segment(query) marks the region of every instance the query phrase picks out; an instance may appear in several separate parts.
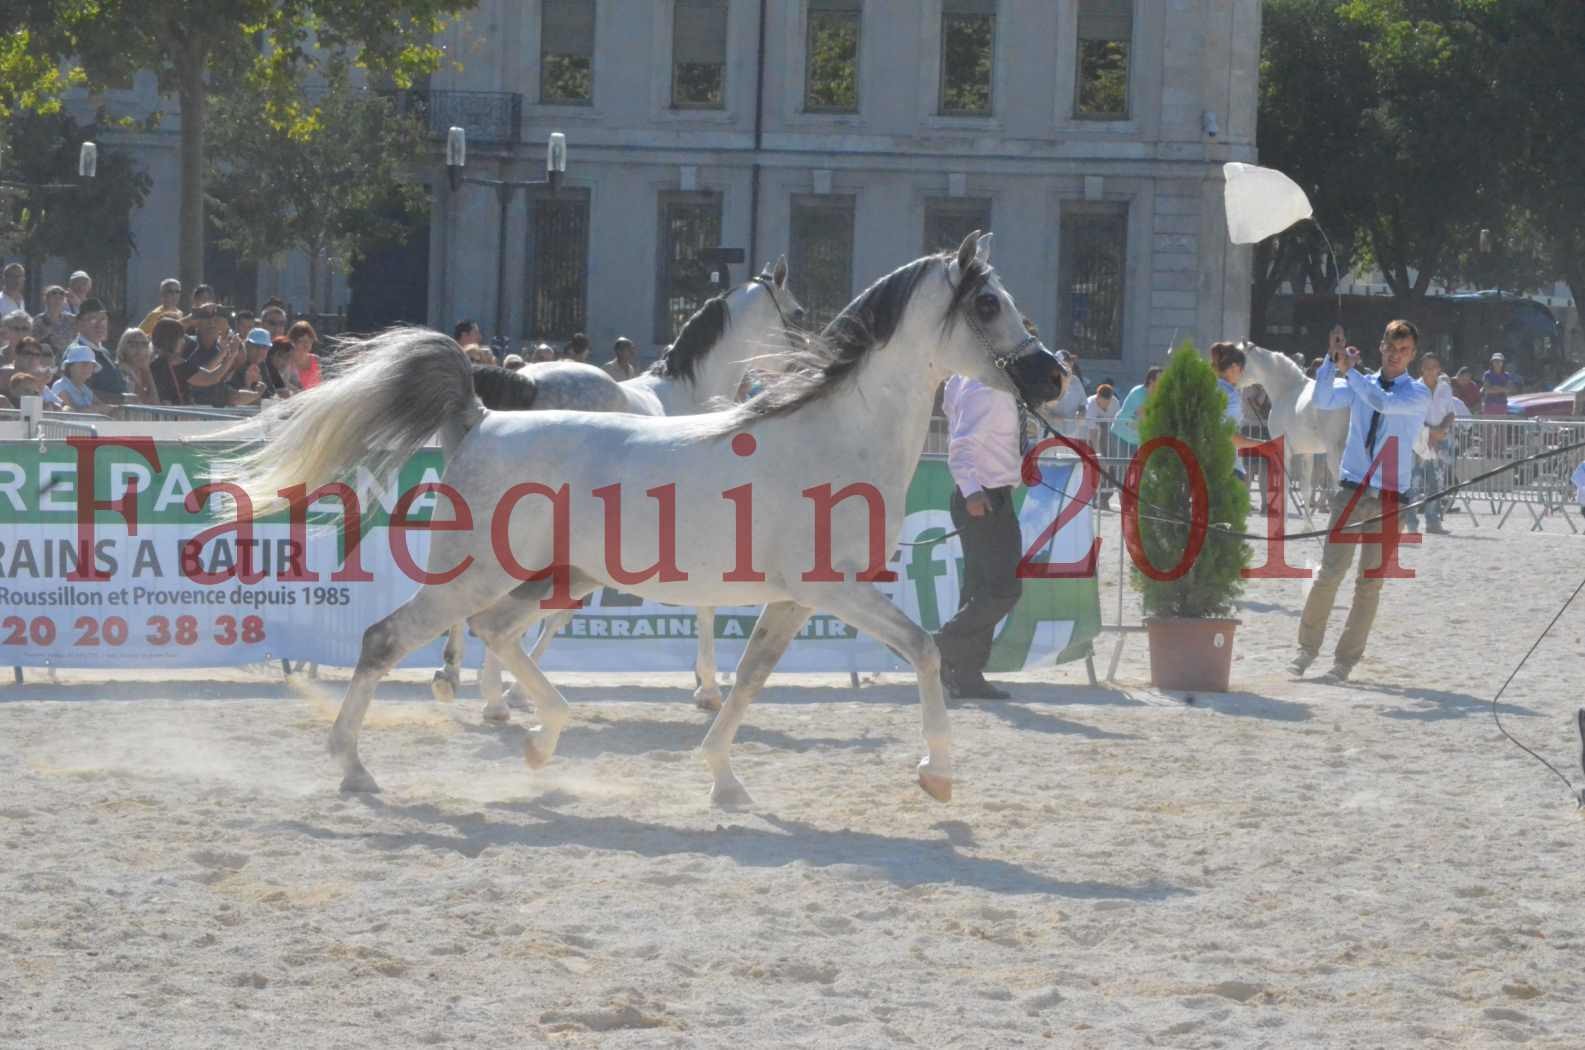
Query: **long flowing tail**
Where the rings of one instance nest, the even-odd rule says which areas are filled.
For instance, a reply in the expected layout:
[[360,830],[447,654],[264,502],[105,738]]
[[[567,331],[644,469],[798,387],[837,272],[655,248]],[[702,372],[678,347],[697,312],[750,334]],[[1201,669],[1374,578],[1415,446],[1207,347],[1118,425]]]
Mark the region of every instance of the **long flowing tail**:
[[343,342],[336,360],[350,362],[336,369],[333,378],[295,395],[247,423],[215,436],[262,439],[256,446],[217,465],[217,477],[240,485],[260,512],[284,503],[278,492],[300,483],[312,489],[344,477],[360,464],[378,475],[399,467],[437,431],[444,431],[451,446],[483,418],[484,410],[474,392],[470,363],[455,341],[442,333],[418,327],[397,327],[364,340]]

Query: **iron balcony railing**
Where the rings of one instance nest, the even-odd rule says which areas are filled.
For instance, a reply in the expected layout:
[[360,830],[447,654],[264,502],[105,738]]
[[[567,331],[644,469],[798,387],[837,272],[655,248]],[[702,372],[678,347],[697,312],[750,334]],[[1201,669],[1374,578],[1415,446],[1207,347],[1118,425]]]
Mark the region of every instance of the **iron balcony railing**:
[[451,126],[459,126],[465,128],[470,144],[514,145],[520,142],[523,100],[521,93],[478,91],[415,89],[395,93],[396,97],[404,112],[416,114],[423,119],[431,136],[444,138]]

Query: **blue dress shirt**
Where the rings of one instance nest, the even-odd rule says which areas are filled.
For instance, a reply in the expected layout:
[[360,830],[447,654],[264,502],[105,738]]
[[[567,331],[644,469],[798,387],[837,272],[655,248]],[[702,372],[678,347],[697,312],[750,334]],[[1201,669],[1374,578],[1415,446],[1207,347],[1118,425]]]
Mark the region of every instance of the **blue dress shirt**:
[[[1405,373],[1384,386],[1377,376],[1366,376],[1356,368],[1339,378],[1329,354],[1316,372],[1314,402],[1320,409],[1350,408],[1349,430],[1341,464],[1342,479],[1362,486],[1373,461],[1381,455],[1389,438],[1396,438],[1396,475],[1388,479],[1385,461],[1370,478],[1370,489],[1403,492],[1412,486],[1413,451],[1431,396],[1424,384]],[[1379,414],[1372,449],[1366,441]]]

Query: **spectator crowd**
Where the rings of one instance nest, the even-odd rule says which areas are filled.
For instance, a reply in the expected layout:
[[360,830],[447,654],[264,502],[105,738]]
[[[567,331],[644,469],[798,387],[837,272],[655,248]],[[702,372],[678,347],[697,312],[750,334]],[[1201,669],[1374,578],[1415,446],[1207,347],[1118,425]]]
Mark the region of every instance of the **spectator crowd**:
[[291,321],[285,302],[271,298],[259,312],[222,305],[208,284],[196,287],[184,308],[181,282],[169,277],[160,284],[160,300],[137,325],[119,332],[111,346],[109,310],[94,294],[91,275],[78,270],[64,287],[55,284],[43,290],[41,311],[32,315],[25,307],[27,274],[22,264],[13,262],[0,269],[0,408],[20,408],[23,397],[40,396],[49,410],[118,415],[129,405],[228,407],[255,405],[267,399],[287,398],[320,382],[319,335],[307,319]]

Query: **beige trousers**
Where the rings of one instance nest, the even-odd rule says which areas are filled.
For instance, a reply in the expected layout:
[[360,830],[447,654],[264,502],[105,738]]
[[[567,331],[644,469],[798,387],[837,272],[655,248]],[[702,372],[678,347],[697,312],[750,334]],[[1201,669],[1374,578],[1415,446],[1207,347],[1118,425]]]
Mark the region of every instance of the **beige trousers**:
[[[1377,613],[1383,578],[1366,578],[1365,572],[1380,569],[1383,558],[1381,543],[1337,543],[1329,539],[1325,546],[1321,568],[1307,599],[1301,618],[1298,640],[1300,650],[1312,659],[1319,654],[1337,592],[1358,550],[1360,554],[1352,604],[1334,655],[1334,663],[1351,669],[1362,657]],[[1363,527],[1356,524],[1380,515],[1383,511],[1381,497],[1373,490],[1360,491],[1343,531],[1352,533],[1375,532],[1401,528],[1401,517]],[[1329,531],[1336,531],[1356,490],[1340,488],[1333,493]]]

